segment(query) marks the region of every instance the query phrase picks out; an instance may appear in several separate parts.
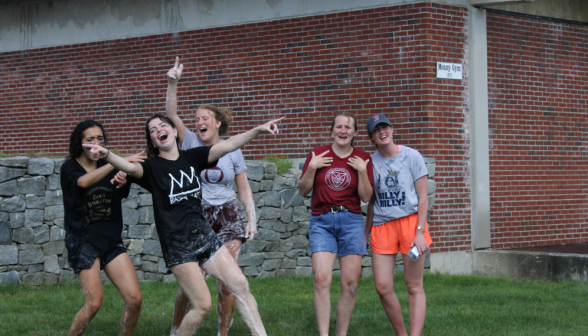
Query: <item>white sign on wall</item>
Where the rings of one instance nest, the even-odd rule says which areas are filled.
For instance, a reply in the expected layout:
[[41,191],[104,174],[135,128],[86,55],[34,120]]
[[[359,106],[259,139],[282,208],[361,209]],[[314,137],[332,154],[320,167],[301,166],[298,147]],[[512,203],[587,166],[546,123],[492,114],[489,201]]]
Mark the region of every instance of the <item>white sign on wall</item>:
[[463,76],[462,71],[463,67],[461,64],[455,63],[437,62],[437,73],[436,78],[449,79],[453,79],[462,80]]

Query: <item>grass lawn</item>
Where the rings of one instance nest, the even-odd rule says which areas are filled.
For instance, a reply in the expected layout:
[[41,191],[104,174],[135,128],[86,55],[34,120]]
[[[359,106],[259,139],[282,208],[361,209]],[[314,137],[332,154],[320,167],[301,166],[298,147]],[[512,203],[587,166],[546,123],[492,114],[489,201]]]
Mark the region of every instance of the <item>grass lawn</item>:
[[[568,282],[558,283],[503,279],[469,276],[450,276],[426,273],[424,282],[427,296],[427,315],[423,335],[588,335],[588,284]],[[17,287],[0,287],[0,335],[66,335],[72,319],[84,301],[78,284],[65,286]],[[269,335],[318,335],[312,305],[312,279],[303,277],[290,278],[250,279],[250,287],[257,301],[262,319]],[[141,283],[144,300],[140,319],[134,335],[169,335],[174,300],[178,284]],[[394,335],[393,330],[382,308],[374,288],[373,278],[362,278],[359,285],[357,302],[348,335]],[[123,303],[116,289],[111,285],[105,285],[103,306],[87,329],[85,335],[117,335],[119,318]],[[395,290],[402,306],[406,325],[408,326],[408,311],[407,296],[402,274],[395,276]],[[217,335],[216,315],[214,307],[199,330],[197,335]],[[340,290],[339,281],[335,277],[332,288],[331,335],[334,335],[335,307]],[[229,335],[250,335],[237,312]],[[216,289],[213,281],[207,281],[215,302]]]

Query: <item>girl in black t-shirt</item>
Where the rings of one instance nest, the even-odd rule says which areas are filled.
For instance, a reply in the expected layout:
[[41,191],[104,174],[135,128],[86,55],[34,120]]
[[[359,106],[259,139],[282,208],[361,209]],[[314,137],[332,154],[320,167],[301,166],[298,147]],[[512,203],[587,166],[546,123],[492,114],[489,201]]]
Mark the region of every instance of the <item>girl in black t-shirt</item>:
[[[100,308],[103,296],[100,270],[104,269],[105,273],[119,291],[125,303],[120,323],[120,335],[131,335],[139,318],[142,297],[136,272],[123,244],[121,237],[123,225],[122,220],[121,200],[129,194],[129,186],[113,186],[110,181],[117,174],[113,166],[104,161],[91,157],[87,144],[104,144],[107,139],[101,124],[93,120],[80,122],[71,134],[68,159],[62,164],[60,177],[63,195],[66,238],[66,246],[68,250],[68,262],[78,276],[85,300],[84,305],[75,316],[68,335],[81,335]],[[144,157],[139,154],[126,158],[130,162],[139,162]]]
[[165,261],[175,276],[184,294],[189,298],[192,308],[184,317],[176,335],[193,335],[211,308],[211,297],[199,266],[222,283],[235,296],[237,307],[244,321],[253,335],[266,335],[255,301],[249,290],[247,280],[229,252],[205,221],[199,198],[201,191],[200,174],[202,170],[214,167],[219,158],[241,147],[262,133],[277,134],[277,124],[281,119],[274,120],[215,145],[208,147],[199,147],[180,152],[177,141],[177,130],[171,120],[161,115],[155,115],[148,120],[145,127],[149,159],[142,163],[130,163],[98,145],[90,145],[92,157],[104,159],[117,168],[130,174],[134,181],[152,193],[155,221]]

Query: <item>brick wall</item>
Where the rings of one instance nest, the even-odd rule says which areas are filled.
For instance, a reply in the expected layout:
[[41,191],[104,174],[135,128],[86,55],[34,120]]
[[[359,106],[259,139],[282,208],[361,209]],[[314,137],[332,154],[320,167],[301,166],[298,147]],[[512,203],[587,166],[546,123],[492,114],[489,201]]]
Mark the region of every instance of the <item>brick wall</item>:
[[587,57],[588,53],[588,26],[566,22],[558,22],[537,18],[507,15],[501,12],[488,13],[487,25],[488,39],[490,150],[490,174],[492,248],[503,248],[588,241],[588,159],[587,155],[588,133],[586,101],[588,97]]
[[372,113],[384,112],[391,116],[397,128],[395,138],[398,143],[415,148],[437,161],[437,196],[431,231],[436,241],[432,252],[469,249],[469,187],[467,113],[467,81],[435,80],[435,61],[467,63],[467,12],[465,8],[422,3],[202,30],[101,42],[13,52],[0,54],[0,125],[0,153],[23,153],[43,150],[45,154],[66,152],[69,135],[75,124],[84,119],[93,118],[103,122],[112,139],[110,146],[125,153],[144,146],[143,123],[149,115],[163,112],[166,86],[165,72],[173,65],[175,55],[180,55],[186,70],[179,89],[180,111],[189,128],[193,128],[192,113],[199,104],[209,103],[234,109],[236,123],[231,129],[231,134],[248,129],[264,120],[286,115],[279,138],[260,138],[245,148],[244,153],[248,159],[259,159],[270,153],[296,158],[304,157],[312,147],[329,142],[329,122],[335,113],[345,110],[356,113],[361,123],[358,145],[369,151],[374,151],[365,134],[365,122]]

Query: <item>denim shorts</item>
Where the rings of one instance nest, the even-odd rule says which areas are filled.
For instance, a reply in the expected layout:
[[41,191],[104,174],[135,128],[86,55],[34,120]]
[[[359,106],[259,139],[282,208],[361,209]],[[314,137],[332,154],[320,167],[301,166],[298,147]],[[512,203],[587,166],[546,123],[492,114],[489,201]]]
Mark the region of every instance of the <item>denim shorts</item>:
[[329,252],[336,253],[341,257],[351,254],[362,255],[366,255],[367,253],[365,232],[363,218],[362,214],[358,214],[347,211],[343,211],[334,213],[330,212],[319,215],[312,215],[310,220],[309,235],[310,252]]

